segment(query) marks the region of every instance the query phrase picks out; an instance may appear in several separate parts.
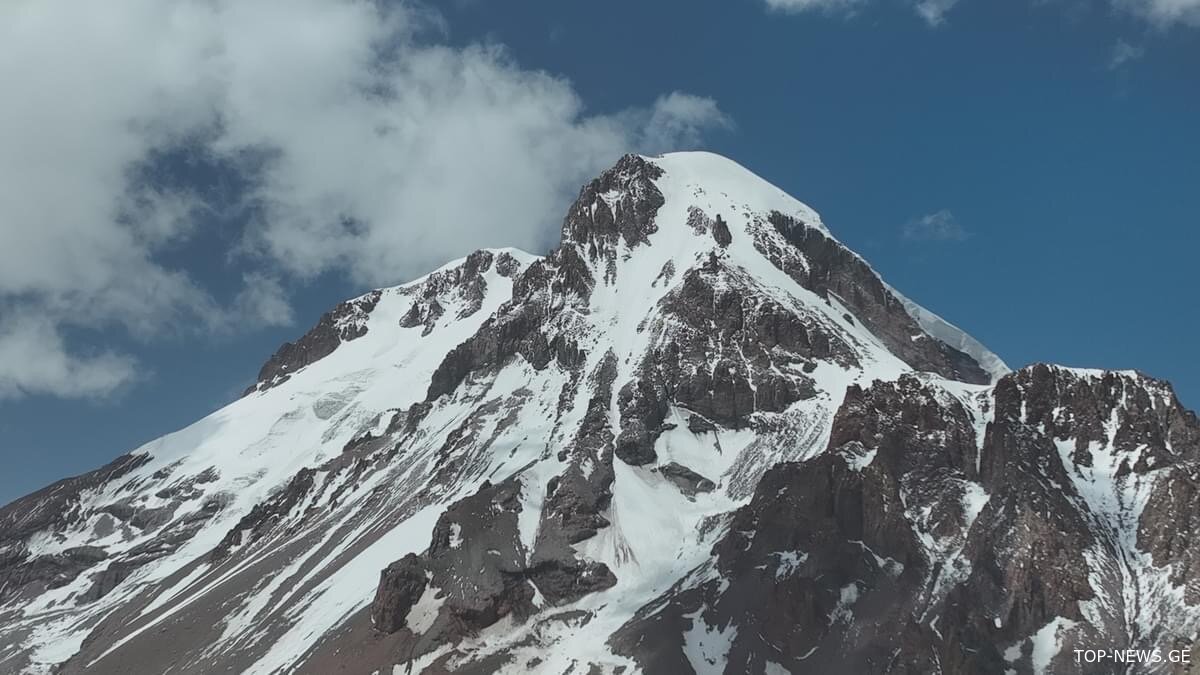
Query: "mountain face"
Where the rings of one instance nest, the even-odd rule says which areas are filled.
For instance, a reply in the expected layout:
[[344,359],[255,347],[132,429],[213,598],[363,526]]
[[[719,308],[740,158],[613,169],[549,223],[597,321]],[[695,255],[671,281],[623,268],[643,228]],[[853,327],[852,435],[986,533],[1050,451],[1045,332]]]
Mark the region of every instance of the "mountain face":
[[481,250],[413,282],[351,299],[327,313],[307,335],[280,348],[239,401],[88,474],[57,483],[0,509],[0,673],[822,673],[1187,672],[1177,664],[1076,663],[1074,649],[1171,649],[1191,647],[1200,628],[1200,424],[1165,384],[1139,374],[1036,365],[1012,372],[977,342],[885,284],[865,261],[834,239],[815,212],[728,160],[702,152],[628,157],[584,187],[564,219],[560,246],[541,259],[515,250]]

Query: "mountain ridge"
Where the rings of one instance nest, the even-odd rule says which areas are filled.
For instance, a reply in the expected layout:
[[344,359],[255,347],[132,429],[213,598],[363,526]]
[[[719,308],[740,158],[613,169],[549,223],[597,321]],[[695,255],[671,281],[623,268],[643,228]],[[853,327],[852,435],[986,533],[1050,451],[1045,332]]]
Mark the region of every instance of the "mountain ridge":
[[[91,474],[47,488],[0,510],[0,668],[23,672],[339,672],[413,668],[413,672],[805,672],[1071,670],[1068,647],[1094,639],[1137,645],[1194,641],[1198,615],[1189,594],[1199,556],[1169,526],[1190,523],[1185,495],[1200,448],[1200,426],[1165,384],[1142,375],[1033,365],[1013,372],[975,340],[885,284],[867,262],[836,240],[814,211],[731,161],[705,152],[627,156],[582,188],[563,221],[561,244],[542,258],[511,249],[480,250],[420,278],[343,302],[268,360],[242,399]],[[1073,573],[1040,577],[1045,558],[1068,561]],[[1055,554],[1031,531],[1062,538],[1068,545]]]

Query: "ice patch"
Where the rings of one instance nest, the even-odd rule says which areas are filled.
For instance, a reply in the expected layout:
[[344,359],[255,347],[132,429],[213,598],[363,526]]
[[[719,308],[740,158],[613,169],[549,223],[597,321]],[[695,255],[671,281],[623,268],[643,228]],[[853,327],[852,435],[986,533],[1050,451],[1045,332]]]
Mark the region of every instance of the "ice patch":
[[731,624],[721,628],[709,626],[700,616],[701,610],[685,617],[692,620],[692,628],[684,634],[684,652],[696,673],[722,673],[726,671],[727,656],[737,633],[736,627]]
[[808,557],[807,553],[795,551],[774,552],[778,561],[776,569],[776,580],[788,577],[806,561]]
[[1025,643],[1030,643],[1030,654],[1033,673],[1047,673],[1052,660],[1060,651],[1063,643],[1062,634],[1076,625],[1075,621],[1061,617],[1056,617],[1040,629],[1033,635],[1010,646],[1004,651],[1004,659],[1012,664],[1021,657]]
[[407,627],[417,635],[421,635],[431,627],[445,599],[444,597],[438,597],[440,591],[431,585],[427,585],[422,595],[410,610],[406,620]]
[[849,468],[857,472],[860,472],[872,463],[877,453],[877,448],[866,448],[860,443],[856,441],[852,441],[841,448],[842,456]]
[[963,483],[963,492],[962,499],[965,522],[965,526],[964,531],[969,531],[973,523],[990,499],[990,495],[978,483],[970,482]]

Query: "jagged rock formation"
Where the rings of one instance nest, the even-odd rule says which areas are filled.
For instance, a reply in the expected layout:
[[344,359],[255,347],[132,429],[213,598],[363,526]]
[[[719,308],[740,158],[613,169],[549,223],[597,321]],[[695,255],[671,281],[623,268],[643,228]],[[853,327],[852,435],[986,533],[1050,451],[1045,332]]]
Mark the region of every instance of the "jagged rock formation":
[[693,497],[699,493],[712,491],[716,487],[715,483],[685,466],[675,462],[669,462],[656,468],[662,475],[677,486],[686,496]]
[[[218,672],[628,673],[1126,672],[1110,664],[1082,668],[1070,658],[1076,646],[1168,649],[1192,644],[1200,627],[1195,501],[1200,425],[1164,384],[1141,375],[1035,365],[1012,373],[976,341],[887,286],[862,259],[839,243],[812,210],[727,160],[702,152],[649,158],[629,154],[582,189],[563,220],[560,245],[541,259],[513,250],[479,251],[404,286],[377,290],[335,307],[303,338],[280,348],[242,399],[181,431],[164,437],[96,472],[57,484],[0,510],[0,671],[45,673]],[[1133,671],[1179,672],[1168,664]]]
[[1178,468],[1194,465],[1199,451],[1196,416],[1183,410],[1164,384],[1135,374],[1091,373],[1040,365],[1003,377],[993,392],[964,398],[912,374],[862,390],[853,385],[835,419],[827,451],[807,462],[778,464],[762,478],[750,503],[737,511],[724,537],[712,547],[713,557],[615,633],[610,643],[651,672],[695,672],[695,662],[672,634],[727,634],[724,672],[860,673],[865,672],[1126,672],[1116,664],[1083,666],[1072,659],[1074,648],[1166,649],[1193,642],[1197,617],[1186,597],[1163,597],[1149,590],[1162,588],[1190,541],[1171,558],[1153,558],[1165,538],[1181,541],[1173,527],[1152,531],[1146,523],[1187,514],[1149,508],[1154,496],[1191,490]]
[[362,337],[367,332],[367,319],[379,301],[380,291],[373,291],[364,296],[342,303],[322,316],[315,327],[297,341],[285,343],[261,368],[256,383],[247,389],[243,395],[266,389],[286,381],[293,372],[318,361],[332,353],[340,344]]

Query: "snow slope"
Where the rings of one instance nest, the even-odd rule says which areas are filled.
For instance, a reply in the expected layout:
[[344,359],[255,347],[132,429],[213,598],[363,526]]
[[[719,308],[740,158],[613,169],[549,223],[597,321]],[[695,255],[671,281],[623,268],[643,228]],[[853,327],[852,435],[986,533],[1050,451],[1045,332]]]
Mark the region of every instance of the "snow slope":
[[[963,332],[884,285],[866,263],[835,240],[815,211],[728,159],[704,152],[628,157],[583,189],[564,222],[562,245],[543,259],[512,249],[477,252],[417,280],[350,300],[289,350],[281,349],[255,391],[196,423],[133,451],[128,468],[34,495],[2,512],[0,606],[0,670],[35,673],[64,672],[324,672],[332,663],[386,673],[391,666],[450,670],[489,658],[503,672],[641,669],[608,640],[664,592],[715,577],[711,549],[772,466],[821,456],[848,390],[915,374],[969,410],[979,449],[992,414],[992,384],[1009,372],[1001,360]],[[681,642],[696,672],[722,672],[738,627],[706,624],[698,614]],[[381,631],[378,621],[406,603],[403,588],[385,595],[380,572],[406,556],[425,584],[395,631]],[[1113,498],[1099,466],[1076,480],[1095,511],[1114,512]],[[961,496],[969,528],[990,501],[980,484],[964,481]],[[962,537],[926,542],[961,577]],[[777,556],[781,578],[804,563],[802,553]],[[1055,636],[1030,634],[1041,660]],[[12,515],[52,509],[57,515],[40,520]],[[850,587],[842,610],[852,613],[858,587]],[[870,453],[855,458],[861,470],[874,461]]]

